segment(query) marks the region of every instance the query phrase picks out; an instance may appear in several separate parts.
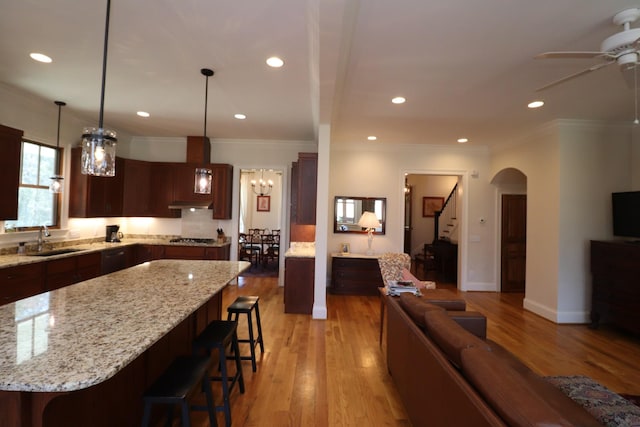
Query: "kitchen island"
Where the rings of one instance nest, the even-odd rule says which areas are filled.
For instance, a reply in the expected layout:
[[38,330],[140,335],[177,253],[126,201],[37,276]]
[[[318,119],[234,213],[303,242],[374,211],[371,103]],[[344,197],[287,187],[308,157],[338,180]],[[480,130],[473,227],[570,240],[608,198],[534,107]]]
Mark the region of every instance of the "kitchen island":
[[248,262],[214,261],[158,260],[21,300],[0,307],[0,426],[139,426],[142,409],[141,397],[144,390],[168,365],[175,356],[191,352],[191,340],[210,321],[221,317],[221,290],[241,272],[250,266]]

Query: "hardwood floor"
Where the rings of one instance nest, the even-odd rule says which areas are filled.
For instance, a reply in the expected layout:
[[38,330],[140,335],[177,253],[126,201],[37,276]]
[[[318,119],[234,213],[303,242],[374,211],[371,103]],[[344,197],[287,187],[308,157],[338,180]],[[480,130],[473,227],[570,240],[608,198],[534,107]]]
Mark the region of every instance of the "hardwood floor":
[[[241,395],[236,387],[231,396],[233,426],[410,426],[392,380],[387,371],[385,349],[378,346],[380,303],[379,297],[343,296],[327,295],[328,320],[313,320],[307,315],[285,314],[283,310],[283,288],[277,287],[277,278],[239,278],[239,285],[226,287],[223,297],[224,308],[239,295],[259,295],[266,354],[261,356],[258,348],[258,370],[253,374],[250,361],[242,362],[247,391]],[[522,309],[522,294],[462,293],[470,308],[488,316],[488,337],[508,348],[541,375],[588,375],[616,392],[640,395],[640,372],[636,364],[640,359],[640,341],[610,329],[591,330],[584,325],[556,325]],[[194,426],[209,426],[204,413],[193,413]],[[238,331],[246,336],[246,321],[241,319]],[[218,425],[224,426],[223,413],[218,413]],[[214,395],[219,398],[219,385],[214,383]]]

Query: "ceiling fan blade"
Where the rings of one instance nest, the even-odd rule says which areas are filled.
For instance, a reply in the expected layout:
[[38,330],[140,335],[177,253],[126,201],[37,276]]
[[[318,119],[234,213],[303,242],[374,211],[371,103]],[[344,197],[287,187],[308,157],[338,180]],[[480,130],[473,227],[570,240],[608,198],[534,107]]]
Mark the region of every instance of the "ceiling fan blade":
[[570,58],[592,58],[600,56],[607,56],[611,55],[607,52],[583,51],[559,51],[557,52],[546,52],[538,54],[533,58],[538,59],[554,59],[559,58],[563,59]]
[[591,72],[596,71],[607,66],[616,62],[614,59],[610,61],[594,65],[578,72],[562,78],[546,85],[537,89],[536,88],[536,92],[544,90],[569,80]]

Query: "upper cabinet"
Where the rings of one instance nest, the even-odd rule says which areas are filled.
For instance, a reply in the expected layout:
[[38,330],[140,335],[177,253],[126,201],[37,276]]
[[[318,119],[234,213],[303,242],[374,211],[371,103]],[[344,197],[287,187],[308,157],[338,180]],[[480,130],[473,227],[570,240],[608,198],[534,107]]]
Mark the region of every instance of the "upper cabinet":
[[233,169],[232,165],[226,164],[212,164],[213,182],[213,186],[214,198],[212,219],[232,219],[232,189]]
[[72,149],[71,161],[69,215],[71,217],[111,217],[122,216],[123,210],[124,170],[124,159],[116,158],[116,177],[100,177],[81,174],[81,159],[82,149],[78,147]]
[[213,206],[212,219],[231,219],[232,174],[233,166],[226,164],[208,164],[213,173],[212,195],[194,194],[194,178],[195,168],[202,165],[193,163],[154,162],[117,158],[115,177],[94,177],[81,174],[80,167],[81,148],[73,148],[72,153],[69,215],[72,217],[147,216],[173,218],[181,216],[181,210],[169,209],[169,205],[176,201],[189,202],[209,201]]
[[296,224],[315,225],[316,221],[316,207],[317,185],[317,153],[299,153],[297,165],[297,193]]
[[20,173],[21,141],[24,131],[0,125],[0,149],[2,153],[0,157],[0,182],[2,182],[3,189],[0,193],[0,220],[11,219],[15,220],[18,216],[18,192]]
[[124,175],[122,215],[132,217],[142,217],[151,215],[150,201],[151,177],[151,163],[144,161],[129,159],[123,159],[123,167],[121,171],[116,171],[116,174],[121,173]]

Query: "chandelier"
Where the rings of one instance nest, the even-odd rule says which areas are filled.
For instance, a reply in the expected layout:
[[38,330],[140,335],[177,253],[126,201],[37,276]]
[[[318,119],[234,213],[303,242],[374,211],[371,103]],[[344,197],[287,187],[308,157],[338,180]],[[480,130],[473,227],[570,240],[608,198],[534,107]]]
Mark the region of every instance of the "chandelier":
[[270,180],[264,180],[264,169],[260,169],[261,177],[258,182],[254,179],[251,180],[251,186],[254,193],[260,196],[264,196],[269,194],[272,189],[274,184],[273,180],[269,179]]

